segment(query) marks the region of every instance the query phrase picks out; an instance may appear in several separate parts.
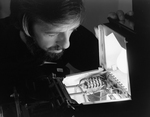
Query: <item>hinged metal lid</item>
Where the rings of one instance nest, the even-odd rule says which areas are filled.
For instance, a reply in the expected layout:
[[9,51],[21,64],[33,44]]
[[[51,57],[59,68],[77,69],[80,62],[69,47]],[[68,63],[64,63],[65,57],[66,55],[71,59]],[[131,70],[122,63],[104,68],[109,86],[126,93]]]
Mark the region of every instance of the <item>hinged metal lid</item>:
[[105,70],[110,69],[115,69],[116,65],[117,65],[117,61],[118,57],[119,56],[122,51],[122,54],[125,50],[124,57],[125,57],[124,62],[126,62],[125,64],[127,64],[126,50],[126,44],[127,42],[124,36],[121,35],[116,32],[108,27],[104,25],[99,25],[97,29],[95,29],[96,35],[97,39],[98,37],[99,45],[99,59],[100,67],[103,67]]
[[99,69],[91,71],[84,72],[72,75],[66,77],[63,81],[69,94],[71,98],[75,100],[79,103],[86,104],[92,104],[110,102],[120,101],[129,100],[131,99],[130,95],[131,95],[130,91],[130,87],[128,71],[127,55],[126,48],[126,42],[127,44],[126,38],[112,29],[105,25],[99,25],[98,28],[95,28],[96,36],[98,38],[99,46],[99,61],[100,65]]

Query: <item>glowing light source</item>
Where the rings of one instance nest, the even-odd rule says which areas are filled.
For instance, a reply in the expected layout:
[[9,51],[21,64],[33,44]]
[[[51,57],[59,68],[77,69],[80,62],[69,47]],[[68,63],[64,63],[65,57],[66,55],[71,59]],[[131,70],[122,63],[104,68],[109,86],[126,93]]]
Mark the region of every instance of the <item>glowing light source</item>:
[[107,68],[109,68],[113,70],[115,70],[117,67],[121,72],[126,73],[127,73],[127,58],[126,51],[120,44],[113,33],[112,33],[107,36],[105,36],[105,46],[106,58]]
[[126,50],[122,48],[122,50],[120,54],[117,59],[117,66],[121,72],[122,70],[123,73],[127,73],[128,71],[127,67],[128,69],[127,64],[127,59]]

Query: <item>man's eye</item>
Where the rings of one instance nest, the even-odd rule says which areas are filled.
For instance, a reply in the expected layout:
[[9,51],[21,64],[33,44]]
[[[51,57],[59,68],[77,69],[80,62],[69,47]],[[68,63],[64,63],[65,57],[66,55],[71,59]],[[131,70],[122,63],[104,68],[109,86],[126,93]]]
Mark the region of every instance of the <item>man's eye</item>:
[[53,37],[57,35],[54,34],[50,34],[47,36]]
[[53,33],[45,32],[45,35],[51,37],[57,36],[59,34],[57,33]]
[[54,34],[48,34],[49,37],[53,37],[58,35],[58,33]]

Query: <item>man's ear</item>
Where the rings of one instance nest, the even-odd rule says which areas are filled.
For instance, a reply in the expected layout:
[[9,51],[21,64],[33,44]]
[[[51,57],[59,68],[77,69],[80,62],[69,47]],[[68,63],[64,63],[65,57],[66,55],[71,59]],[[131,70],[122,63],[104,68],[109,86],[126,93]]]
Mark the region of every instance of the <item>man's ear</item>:
[[27,36],[31,37],[31,36],[28,31],[28,25],[26,15],[24,15],[22,20],[22,24],[23,30]]
[[23,31],[20,31],[20,36],[24,43],[25,42],[26,44],[26,39],[25,35]]

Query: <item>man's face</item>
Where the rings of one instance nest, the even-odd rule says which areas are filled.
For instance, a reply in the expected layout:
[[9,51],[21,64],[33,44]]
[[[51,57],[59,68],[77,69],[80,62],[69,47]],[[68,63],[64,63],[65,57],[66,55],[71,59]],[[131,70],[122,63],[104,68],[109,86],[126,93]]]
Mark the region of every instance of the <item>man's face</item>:
[[69,39],[71,34],[75,28],[76,29],[80,24],[80,22],[71,22],[71,21],[65,24],[58,24],[54,25],[46,23],[42,21],[38,21],[33,27],[34,39],[40,48],[44,50],[52,57],[58,56],[58,55],[62,54],[63,50],[68,48],[70,45]]

